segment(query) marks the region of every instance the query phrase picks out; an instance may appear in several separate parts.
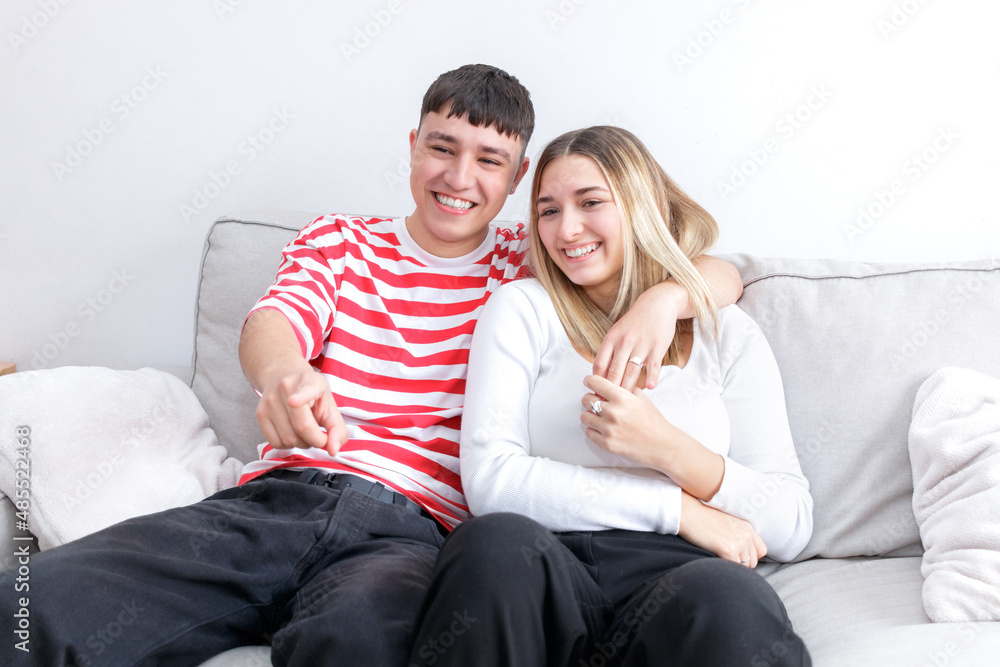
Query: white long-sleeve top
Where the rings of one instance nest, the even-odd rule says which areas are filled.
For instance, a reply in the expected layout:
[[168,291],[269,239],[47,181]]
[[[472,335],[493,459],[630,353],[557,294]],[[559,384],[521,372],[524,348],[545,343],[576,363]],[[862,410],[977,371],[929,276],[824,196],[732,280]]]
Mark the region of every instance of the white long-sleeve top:
[[[619,529],[676,534],[679,528],[681,490],[667,475],[612,454],[587,439],[580,417],[584,378],[592,373],[592,363],[575,351],[543,286],[530,278],[503,286],[488,300],[476,327],[471,348],[461,437],[460,462],[463,487],[472,515],[506,511],[527,515],[554,531]],[[726,460],[722,485],[708,505],[749,521],[768,547],[768,555],[777,560],[791,560],[804,548],[812,533],[812,500],[795,451],[788,423],[781,377],[772,352],[757,324],[735,305],[720,309],[717,340],[695,322],[693,348],[685,367],[663,366],[656,389],[644,391],[668,421]]]

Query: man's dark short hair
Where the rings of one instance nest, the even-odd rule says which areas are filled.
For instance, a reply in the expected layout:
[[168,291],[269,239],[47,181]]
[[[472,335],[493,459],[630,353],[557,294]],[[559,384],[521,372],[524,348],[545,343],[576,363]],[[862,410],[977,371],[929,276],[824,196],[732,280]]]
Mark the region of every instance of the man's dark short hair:
[[529,92],[516,78],[499,68],[482,64],[470,64],[442,74],[428,89],[423,99],[420,116],[421,122],[428,112],[438,112],[450,103],[448,118],[468,114],[468,121],[475,126],[494,126],[499,133],[518,138],[526,148],[534,127],[534,113]]

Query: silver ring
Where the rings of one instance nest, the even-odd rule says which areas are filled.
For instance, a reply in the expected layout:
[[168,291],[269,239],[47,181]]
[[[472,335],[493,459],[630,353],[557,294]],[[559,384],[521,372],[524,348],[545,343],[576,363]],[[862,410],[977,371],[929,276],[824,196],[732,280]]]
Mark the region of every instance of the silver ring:
[[629,363],[632,363],[637,365],[641,367],[644,365],[644,360],[641,356],[636,355],[629,359]]
[[602,411],[602,400],[596,400],[591,402],[591,411],[596,415],[600,415]]
[[740,564],[747,565],[750,563],[749,558],[745,559],[741,559],[740,561]]

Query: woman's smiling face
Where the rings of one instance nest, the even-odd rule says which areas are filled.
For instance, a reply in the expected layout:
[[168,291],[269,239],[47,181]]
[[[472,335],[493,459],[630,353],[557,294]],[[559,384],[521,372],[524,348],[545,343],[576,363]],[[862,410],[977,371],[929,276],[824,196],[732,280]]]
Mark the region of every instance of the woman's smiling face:
[[617,295],[624,258],[621,218],[610,187],[599,166],[590,158],[579,155],[568,155],[553,159],[544,168],[535,205],[538,213],[538,234],[551,258],[572,282],[583,287],[586,294],[605,312],[609,312]]

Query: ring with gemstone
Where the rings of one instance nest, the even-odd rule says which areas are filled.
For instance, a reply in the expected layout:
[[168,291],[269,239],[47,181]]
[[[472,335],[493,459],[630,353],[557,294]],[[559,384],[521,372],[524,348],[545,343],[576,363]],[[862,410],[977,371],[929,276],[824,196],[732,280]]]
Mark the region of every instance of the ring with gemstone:
[[596,400],[591,402],[591,411],[596,415],[600,415],[602,411],[602,400]]

